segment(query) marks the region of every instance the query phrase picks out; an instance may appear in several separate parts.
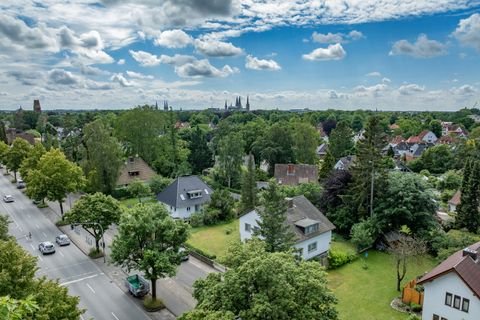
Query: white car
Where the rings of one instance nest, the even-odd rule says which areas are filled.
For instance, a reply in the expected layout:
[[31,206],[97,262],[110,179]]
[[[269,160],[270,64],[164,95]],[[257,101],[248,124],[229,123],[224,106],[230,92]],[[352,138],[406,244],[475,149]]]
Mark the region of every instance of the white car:
[[61,235],[57,235],[55,240],[56,242],[59,246],[63,246],[70,245],[70,240],[68,236],[64,234],[59,234]]
[[14,200],[13,196],[9,195],[5,195],[3,198],[3,201],[7,203],[14,202]]
[[46,242],[41,242],[39,245],[39,250],[43,255],[51,253],[55,253],[55,248],[54,244],[48,241],[44,241]]

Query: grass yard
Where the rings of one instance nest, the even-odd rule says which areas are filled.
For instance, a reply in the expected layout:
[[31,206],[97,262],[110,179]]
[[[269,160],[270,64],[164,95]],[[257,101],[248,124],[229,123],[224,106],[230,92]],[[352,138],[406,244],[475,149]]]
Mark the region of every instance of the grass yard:
[[[238,218],[231,222],[224,224],[212,226],[206,226],[192,229],[190,237],[187,243],[209,254],[216,255],[218,259],[224,256],[229,244],[233,241],[240,241],[239,224]],[[230,234],[227,234],[227,230],[231,230]]]
[[[340,320],[347,320],[351,319],[362,320],[405,320],[408,315],[404,313],[397,312],[390,307],[390,302],[401,293],[396,291],[396,270],[393,262],[391,258],[388,254],[376,251],[369,250],[367,261],[368,269],[363,269],[363,260],[359,259],[338,269],[328,271],[329,287],[333,290],[339,301],[337,308],[339,312]],[[407,266],[407,274],[402,284],[423,273],[430,270],[436,264],[432,257],[422,257],[417,265],[413,262]],[[340,246],[344,247],[348,245],[348,242],[340,240],[332,243],[332,247]]]
[[[127,199],[119,200],[120,204],[121,205],[126,208],[132,207],[138,203],[139,203],[138,198],[129,198]],[[142,199],[143,204],[144,203],[149,202],[154,202],[156,201],[153,197],[151,198],[146,198]]]

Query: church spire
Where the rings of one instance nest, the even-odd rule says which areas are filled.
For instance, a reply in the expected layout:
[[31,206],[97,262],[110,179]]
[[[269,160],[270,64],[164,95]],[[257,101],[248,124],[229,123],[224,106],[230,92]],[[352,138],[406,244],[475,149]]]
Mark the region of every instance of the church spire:
[[249,111],[250,111],[250,108],[249,97],[247,94],[246,106],[246,110]]
[[228,107],[227,106],[227,100],[225,100],[224,110],[225,109],[226,111]]

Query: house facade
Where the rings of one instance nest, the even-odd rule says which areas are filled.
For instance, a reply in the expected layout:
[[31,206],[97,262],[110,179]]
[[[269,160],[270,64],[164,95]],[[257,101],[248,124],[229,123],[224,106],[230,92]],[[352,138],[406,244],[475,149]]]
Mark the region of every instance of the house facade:
[[349,169],[354,162],[356,157],[357,156],[351,155],[349,156],[347,156],[340,158],[334,166],[334,169],[337,170],[349,170]]
[[303,183],[318,183],[318,170],[317,166],[313,165],[303,164],[275,164],[274,172],[274,176],[278,184],[289,185],[294,186]]
[[[293,246],[302,258],[306,260],[316,257],[322,257],[327,255],[330,246],[332,231],[336,227],[309,201],[303,196],[299,196],[292,198],[287,198],[288,207],[287,212],[286,223],[295,236],[296,241]],[[240,217],[240,236],[242,242],[252,238],[255,231],[259,229],[258,221],[261,219],[258,213],[259,210],[263,210],[263,208],[257,208]]]
[[213,190],[197,176],[193,175],[191,176],[187,176],[179,177],[163,191],[157,195],[157,200],[165,205],[170,214],[174,218],[185,219],[189,219],[193,213],[200,212],[207,203],[210,202]]
[[155,171],[140,157],[136,156],[135,157],[131,156],[126,160],[120,169],[120,173],[117,182],[117,186],[128,186],[132,182],[136,180],[147,182],[156,175]]
[[457,208],[461,201],[461,192],[462,191],[458,190],[456,192],[448,202],[448,211],[452,212],[456,212]]
[[455,319],[470,320],[479,319],[480,315],[480,266],[478,257],[480,246],[480,242],[477,243],[455,253],[420,279],[417,283],[424,286],[424,298],[422,316],[422,320],[450,320]]

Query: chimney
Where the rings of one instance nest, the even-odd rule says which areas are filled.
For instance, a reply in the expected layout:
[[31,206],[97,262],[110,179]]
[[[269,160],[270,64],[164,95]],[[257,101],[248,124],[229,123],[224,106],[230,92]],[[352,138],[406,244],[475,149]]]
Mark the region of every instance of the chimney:
[[287,197],[288,198],[285,198],[286,203],[287,201],[287,207],[289,208],[293,208],[293,198],[289,197]]
[[474,261],[477,261],[477,251],[469,248],[468,247],[464,249],[463,248],[462,256],[467,256],[467,255],[471,257]]

